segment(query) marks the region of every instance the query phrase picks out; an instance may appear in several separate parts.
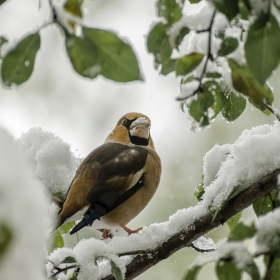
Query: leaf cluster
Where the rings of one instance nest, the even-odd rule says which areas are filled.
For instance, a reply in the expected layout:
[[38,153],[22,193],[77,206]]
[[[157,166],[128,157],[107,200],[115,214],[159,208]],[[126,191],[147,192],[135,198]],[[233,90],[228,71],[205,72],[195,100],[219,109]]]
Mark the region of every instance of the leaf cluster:
[[[258,4],[264,6],[262,12],[258,12],[247,0],[211,0],[213,11],[213,17],[209,21],[209,26],[202,30],[186,24],[185,17],[183,13],[183,4],[175,0],[165,1],[158,1],[157,7],[159,20],[150,31],[147,40],[148,51],[154,55],[155,65],[159,70],[160,74],[166,75],[173,72],[181,79],[181,94],[176,98],[181,104],[182,110],[185,106],[194,120],[201,127],[209,125],[220,112],[224,119],[231,122],[238,118],[246,108],[246,100],[268,115],[272,111],[270,106],[274,99],[272,89],[268,86],[267,81],[280,62],[280,47],[279,43],[280,30],[279,25],[272,11],[276,5],[275,1],[267,1]],[[184,52],[190,39],[202,33],[207,33],[208,39],[207,53],[201,53],[195,49]],[[227,18],[227,25],[223,28],[215,26],[215,19],[222,14]],[[218,50],[213,49],[213,39],[220,44]],[[234,28],[239,30],[239,37],[230,32]],[[201,1],[188,0],[191,4],[195,5]],[[196,16],[201,17],[205,16],[202,11]],[[173,55],[179,51],[180,56]],[[226,72],[231,74],[229,79]],[[244,59],[240,58],[245,54]],[[170,15],[175,15],[171,19]]]
[[[83,0],[67,0],[63,7],[65,13],[69,13],[73,16],[66,23],[58,17],[55,9],[50,2],[53,15],[52,21],[40,27],[36,32],[26,35],[11,47],[7,46],[8,50],[1,58],[2,62],[1,69],[1,77],[3,85],[9,88],[20,85],[28,80],[31,76],[33,72],[38,52],[41,46],[40,30],[49,26],[57,25],[60,29],[61,33],[64,38],[64,45],[71,64],[76,73],[86,78],[93,79],[100,75],[108,79],[118,82],[126,82],[138,80],[142,80],[137,58],[132,48],[129,43],[114,32],[106,30],[88,27],[81,24],[81,18],[83,17],[82,8]],[[9,45],[7,38],[0,36],[0,49],[3,44]]]

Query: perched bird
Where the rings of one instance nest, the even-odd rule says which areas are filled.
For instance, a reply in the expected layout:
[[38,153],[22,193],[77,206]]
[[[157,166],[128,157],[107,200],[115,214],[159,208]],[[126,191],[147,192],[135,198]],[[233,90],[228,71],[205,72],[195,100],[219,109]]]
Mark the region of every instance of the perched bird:
[[151,123],[148,117],[139,113],[128,113],[121,118],[114,129],[108,136],[103,144],[91,152],[84,160],[79,167],[73,180],[69,188],[64,202],[56,220],[55,228],[57,228],[66,222],[77,219],[83,219],[71,230],[70,234],[74,233],[86,226],[92,226],[97,229],[103,230],[102,238],[107,238],[109,230],[114,227],[120,226],[129,234],[138,232],[141,228],[134,230],[127,229],[126,224],[141,212],[152,198],[159,184],[161,172],[161,162],[159,157],[155,150],[153,141],[150,134],[150,129]]

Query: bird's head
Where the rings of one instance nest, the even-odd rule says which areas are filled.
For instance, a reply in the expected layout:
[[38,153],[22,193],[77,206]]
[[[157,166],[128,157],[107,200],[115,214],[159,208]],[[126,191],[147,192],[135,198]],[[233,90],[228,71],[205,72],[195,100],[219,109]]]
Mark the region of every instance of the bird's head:
[[110,133],[105,142],[119,142],[125,144],[131,143],[135,145],[148,146],[154,147],[150,134],[151,120],[145,115],[139,113],[131,112],[133,113],[128,113],[121,117],[113,131]]

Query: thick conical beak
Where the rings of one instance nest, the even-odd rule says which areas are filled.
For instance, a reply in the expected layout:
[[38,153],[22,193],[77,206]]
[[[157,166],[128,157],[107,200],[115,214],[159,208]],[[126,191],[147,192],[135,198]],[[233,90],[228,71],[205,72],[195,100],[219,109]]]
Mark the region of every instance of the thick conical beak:
[[133,122],[131,123],[129,131],[130,131],[130,135],[133,136],[142,138],[149,139],[150,135],[150,130],[151,124],[149,120],[143,117],[139,117]]

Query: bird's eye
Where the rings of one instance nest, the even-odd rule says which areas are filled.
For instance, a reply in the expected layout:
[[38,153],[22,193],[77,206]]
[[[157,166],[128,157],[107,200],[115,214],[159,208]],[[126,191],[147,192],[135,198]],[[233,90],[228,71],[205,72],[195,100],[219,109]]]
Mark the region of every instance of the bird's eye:
[[127,119],[126,118],[122,120],[122,124],[125,125],[127,123]]

